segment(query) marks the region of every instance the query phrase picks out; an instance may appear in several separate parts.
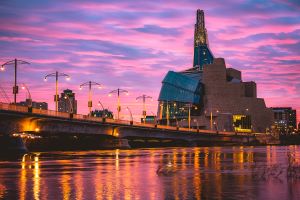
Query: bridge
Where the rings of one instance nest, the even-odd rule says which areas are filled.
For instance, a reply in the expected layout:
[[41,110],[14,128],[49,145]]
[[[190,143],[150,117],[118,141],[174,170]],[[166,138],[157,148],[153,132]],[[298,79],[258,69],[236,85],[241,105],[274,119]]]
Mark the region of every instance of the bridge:
[[12,104],[0,103],[0,134],[17,134],[21,135],[28,132],[32,137],[47,137],[56,136],[60,137],[69,136],[75,137],[88,136],[99,136],[104,138],[119,139],[119,141],[126,139],[130,141],[152,140],[165,141],[169,140],[176,141],[183,141],[195,145],[201,143],[202,145],[217,144],[247,144],[262,143],[260,144],[268,143],[272,137],[264,134],[246,134],[230,132],[221,132],[207,130],[193,129],[152,124],[139,123],[133,121],[119,120],[88,116],[90,115],[73,114],[33,108]]

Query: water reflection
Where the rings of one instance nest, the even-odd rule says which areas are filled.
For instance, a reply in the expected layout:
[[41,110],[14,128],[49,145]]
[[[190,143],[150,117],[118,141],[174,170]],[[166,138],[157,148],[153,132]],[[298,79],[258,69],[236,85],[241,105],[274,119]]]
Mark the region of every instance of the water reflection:
[[[0,161],[0,199],[66,199],[154,199],[220,199],[224,198],[241,199],[300,199],[300,179],[289,180],[284,176],[279,179],[259,179],[255,176],[255,167],[263,170],[273,166],[288,167],[289,163],[300,164],[300,146],[281,147],[275,146],[266,147],[217,147],[161,149],[126,150],[45,153],[37,154],[27,154],[19,161]],[[175,173],[157,174],[158,166],[168,166]]]

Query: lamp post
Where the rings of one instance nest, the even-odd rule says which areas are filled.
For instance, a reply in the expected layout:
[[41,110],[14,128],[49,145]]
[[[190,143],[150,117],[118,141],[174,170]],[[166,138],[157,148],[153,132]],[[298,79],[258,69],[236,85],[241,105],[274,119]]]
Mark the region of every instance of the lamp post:
[[136,98],[137,102],[140,98],[141,99],[143,100],[143,110],[142,114],[144,119],[143,122],[146,123],[146,106],[145,102],[146,104],[146,99],[151,99],[152,102],[153,100],[151,96],[148,96],[144,94]]
[[28,95],[28,99],[29,103],[28,101],[28,107],[31,108],[32,106],[32,101],[31,94],[27,86],[23,83],[21,87],[22,89],[27,91]]
[[120,99],[120,94],[122,93],[126,93],[124,94],[129,95],[128,91],[126,90],[124,90],[119,88],[115,90],[114,90],[110,92],[109,91],[109,96],[112,96],[112,94],[117,94],[117,109],[118,115],[117,113],[117,118],[119,121],[119,115],[121,110]]
[[[213,130],[213,110],[210,105],[210,112],[209,110],[210,116],[209,114],[210,118],[210,130]],[[219,110],[216,109],[216,112],[219,113]],[[205,115],[207,113],[206,109],[205,111]]]
[[127,109],[129,111],[131,119],[130,123],[132,126],[133,122],[133,116],[131,111],[128,106]]
[[90,113],[91,115],[92,103],[92,86],[98,86],[99,89],[103,88],[101,87],[103,86],[99,83],[91,81],[87,81],[89,82],[82,83],[79,88],[81,91],[82,87],[87,86],[89,87],[88,100],[89,115]]
[[101,115],[102,119],[104,115],[105,116],[104,114],[105,110],[103,105],[99,99],[98,104],[99,105],[101,105],[102,109],[102,117]]
[[199,130],[199,126],[198,121],[197,119],[194,119],[194,123],[195,121],[197,125],[197,132]]
[[20,64],[31,64],[27,62],[22,60],[15,59],[10,61],[9,61],[1,65],[1,71],[4,71],[5,70],[4,66],[7,65],[13,65],[14,63],[14,85],[13,89],[14,99],[14,104],[16,104],[18,91],[17,80],[17,65]]
[[198,107],[190,103],[185,106],[186,107],[188,108],[188,127],[190,131],[191,117],[191,115],[190,117],[191,113],[191,108],[194,107],[196,111],[198,108]]
[[151,112],[154,117],[155,126],[157,123],[157,117],[151,110]]
[[167,121],[167,125],[168,127],[170,123],[169,122],[169,104],[167,100],[167,104],[166,107],[167,105],[166,110],[166,117]]
[[69,112],[71,114],[73,114],[73,105],[71,100],[69,96],[69,95],[66,94],[64,97],[64,99],[68,99],[69,103],[69,109],[70,107]]
[[44,77],[44,81],[47,81],[48,77],[55,77],[56,82],[55,83],[55,87],[56,91],[55,95],[54,100],[56,104],[56,113],[58,110],[58,78],[61,77],[66,77],[66,80],[70,80],[70,76],[64,73],[59,73],[57,70],[56,72],[49,74]]

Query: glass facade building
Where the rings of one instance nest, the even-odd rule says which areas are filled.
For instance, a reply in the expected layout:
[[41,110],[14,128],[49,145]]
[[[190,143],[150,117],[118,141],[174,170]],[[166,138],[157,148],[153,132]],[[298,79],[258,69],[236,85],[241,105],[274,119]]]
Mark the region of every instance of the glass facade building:
[[203,102],[202,98],[203,94],[202,76],[203,66],[206,64],[212,64],[214,58],[212,53],[209,48],[208,44],[207,33],[204,22],[204,12],[201,10],[197,10],[197,20],[195,25],[194,46],[194,52],[193,67],[187,70],[179,72],[169,71],[164,78],[162,82],[162,85],[158,101],[159,101],[158,110],[158,118],[161,124],[167,124],[174,125],[174,123],[178,123],[178,119],[179,120],[187,119],[190,111],[190,115],[200,115]]

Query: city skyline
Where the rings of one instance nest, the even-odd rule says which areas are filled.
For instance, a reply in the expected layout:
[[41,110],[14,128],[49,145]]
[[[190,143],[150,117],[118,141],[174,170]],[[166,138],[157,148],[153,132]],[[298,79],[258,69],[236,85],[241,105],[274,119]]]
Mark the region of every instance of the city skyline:
[[[28,61],[30,65],[20,67],[18,73],[18,83],[27,83],[34,101],[45,101],[49,103],[49,108],[55,110],[55,104],[53,98],[55,90],[54,80],[43,81],[44,76],[57,70],[71,76],[70,82],[61,79],[59,93],[68,88],[74,91],[78,99],[78,113],[87,113],[87,90],[79,91],[80,83],[92,80],[100,83],[104,86],[102,90],[93,90],[94,110],[99,99],[105,106],[116,113],[116,98],[109,99],[108,92],[119,87],[128,90],[130,95],[121,97],[123,112],[128,119],[129,114],[125,111],[126,106],[131,106],[136,119],[142,115],[142,104],[134,101],[136,97],[145,94],[152,96],[154,100],[158,98],[162,78],[168,70],[179,71],[193,66],[193,35],[195,20],[195,11],[199,8],[204,10],[206,14],[206,24],[209,34],[210,47],[215,57],[221,57],[225,58],[227,66],[242,70],[245,80],[254,80],[257,84],[259,97],[265,98],[268,107],[282,106],[290,106],[297,109],[299,122],[300,58],[299,52],[300,40],[300,4],[275,0],[263,5],[258,1],[250,1],[250,3],[225,5],[220,1],[211,2],[181,1],[159,4],[155,2],[106,1],[99,3],[95,1],[73,3],[66,1],[59,5],[54,2],[22,1],[5,1],[1,3],[0,8],[1,24],[0,33],[0,65],[11,59],[17,58]],[[6,66],[6,71],[0,73],[0,78],[7,93],[12,97],[13,68]],[[157,107],[156,101],[148,101],[148,114],[156,113]],[[27,93],[19,91],[18,101],[22,101]]]

